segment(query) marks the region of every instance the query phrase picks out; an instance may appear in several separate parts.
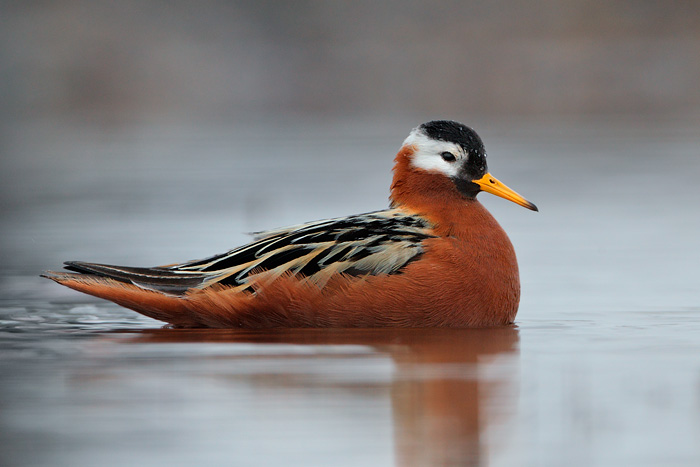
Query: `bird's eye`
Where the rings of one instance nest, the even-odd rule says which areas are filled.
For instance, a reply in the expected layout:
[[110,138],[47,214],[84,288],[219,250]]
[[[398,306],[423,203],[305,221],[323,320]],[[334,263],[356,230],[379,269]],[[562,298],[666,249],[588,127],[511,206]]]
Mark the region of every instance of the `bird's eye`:
[[442,159],[448,162],[453,162],[456,160],[456,156],[453,154],[449,152],[442,152],[441,155]]

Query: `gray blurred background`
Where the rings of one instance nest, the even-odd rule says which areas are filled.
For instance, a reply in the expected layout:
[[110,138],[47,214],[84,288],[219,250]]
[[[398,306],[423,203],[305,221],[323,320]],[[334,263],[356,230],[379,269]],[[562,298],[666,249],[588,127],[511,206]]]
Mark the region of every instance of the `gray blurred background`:
[[78,118],[106,125],[148,121],[250,120],[292,115],[320,119],[332,117],[467,116],[484,115],[502,117],[606,115],[696,118],[700,104],[700,3],[693,1],[610,1],[606,0],[474,1],[251,1],[85,1],[57,0],[49,2],[4,1],[0,3],[0,114],[4,121],[44,118]]

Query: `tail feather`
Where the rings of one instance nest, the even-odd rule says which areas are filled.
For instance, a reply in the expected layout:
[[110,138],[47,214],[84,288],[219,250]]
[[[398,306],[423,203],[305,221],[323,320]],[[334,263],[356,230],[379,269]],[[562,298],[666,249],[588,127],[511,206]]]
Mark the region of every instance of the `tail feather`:
[[111,279],[121,282],[135,285],[144,289],[170,294],[181,295],[192,289],[202,288],[210,283],[217,275],[209,273],[193,272],[181,272],[161,267],[147,268],[119,266],[73,261],[65,262],[65,269],[79,273]]
[[127,282],[93,274],[47,271],[42,276],[72,289],[110,301],[131,309],[154,319],[166,322],[176,327],[199,327],[206,326],[198,316],[190,312],[187,307],[188,301],[184,296],[167,294],[145,289]]

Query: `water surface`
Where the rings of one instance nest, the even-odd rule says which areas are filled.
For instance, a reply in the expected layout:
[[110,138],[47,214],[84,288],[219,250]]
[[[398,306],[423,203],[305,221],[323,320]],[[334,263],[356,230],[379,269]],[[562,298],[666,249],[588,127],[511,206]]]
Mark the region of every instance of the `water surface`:
[[65,259],[150,266],[204,257],[245,242],[247,232],[386,207],[392,155],[411,126],[333,123],[242,128],[139,127],[106,130],[42,125],[11,127],[4,134],[1,178],[3,271],[0,278],[0,459],[2,465],[409,465],[700,465],[700,255],[696,240],[700,227],[697,180],[700,175],[700,137],[693,128],[660,125],[610,126],[593,125],[491,126],[483,130],[492,173],[541,207],[539,215],[483,193],[480,198],[508,231],[519,257],[523,287],[521,309],[514,327],[476,330],[373,330],[179,331],[160,329],[160,323],[36,277],[44,269],[58,268]]

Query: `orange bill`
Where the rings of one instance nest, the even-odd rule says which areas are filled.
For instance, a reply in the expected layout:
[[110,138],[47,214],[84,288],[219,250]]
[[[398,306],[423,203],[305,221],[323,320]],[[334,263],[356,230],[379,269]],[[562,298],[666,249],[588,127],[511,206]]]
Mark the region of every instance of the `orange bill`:
[[538,208],[534,204],[530,202],[513,190],[508,187],[490,174],[491,173],[487,173],[481,178],[476,180],[472,180],[472,182],[478,184],[481,190],[495,195],[511,201],[533,211],[538,211]]

